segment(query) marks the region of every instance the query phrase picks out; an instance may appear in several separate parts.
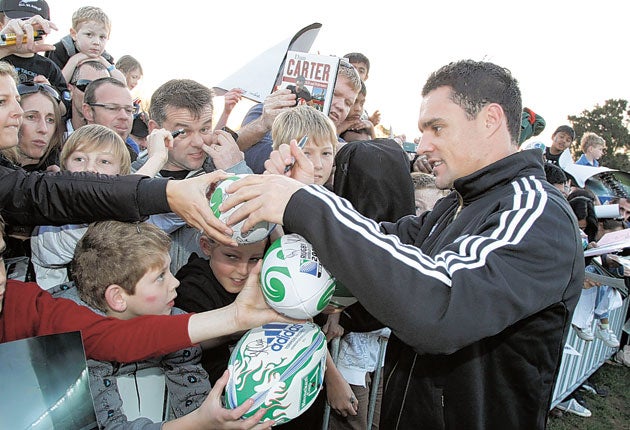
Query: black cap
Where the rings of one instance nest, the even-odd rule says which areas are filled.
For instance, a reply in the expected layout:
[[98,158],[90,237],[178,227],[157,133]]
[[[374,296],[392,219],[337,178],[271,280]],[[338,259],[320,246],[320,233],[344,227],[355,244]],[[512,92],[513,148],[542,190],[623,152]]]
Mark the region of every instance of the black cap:
[[147,124],[138,116],[134,118],[132,127],[131,132],[130,134],[141,138],[147,137],[149,133]]
[[573,141],[575,138],[575,132],[573,128],[567,125],[561,125],[554,131],[553,135],[554,135],[560,132],[564,132],[570,135]]
[[50,19],[49,6],[45,0],[0,0],[0,12],[4,13],[8,17],[12,19],[16,19],[29,18],[33,16],[38,15],[49,21]]

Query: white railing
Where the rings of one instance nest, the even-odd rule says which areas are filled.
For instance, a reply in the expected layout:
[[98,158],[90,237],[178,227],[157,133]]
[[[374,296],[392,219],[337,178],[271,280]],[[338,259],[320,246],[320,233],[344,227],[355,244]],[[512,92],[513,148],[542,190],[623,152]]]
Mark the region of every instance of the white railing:
[[[617,349],[609,347],[596,337],[593,341],[587,342],[578,337],[575,331],[571,327],[566,343],[558,376],[553,395],[551,409],[562,401],[595,372],[608,359],[615,353]],[[630,300],[625,299],[622,306],[610,312],[609,321],[611,330],[620,338]]]

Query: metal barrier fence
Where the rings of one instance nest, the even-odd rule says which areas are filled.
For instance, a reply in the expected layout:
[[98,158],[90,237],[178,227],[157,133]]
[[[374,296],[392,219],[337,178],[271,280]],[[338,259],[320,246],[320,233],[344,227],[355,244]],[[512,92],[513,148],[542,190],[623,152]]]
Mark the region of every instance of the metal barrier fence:
[[[554,391],[551,407],[552,408],[562,401],[604,364],[617,350],[604,344],[600,339],[596,338],[592,341],[587,342],[578,337],[574,329],[570,329],[565,347],[559,372]],[[630,299],[625,299],[622,306],[610,312],[609,321],[611,329],[620,339]]]

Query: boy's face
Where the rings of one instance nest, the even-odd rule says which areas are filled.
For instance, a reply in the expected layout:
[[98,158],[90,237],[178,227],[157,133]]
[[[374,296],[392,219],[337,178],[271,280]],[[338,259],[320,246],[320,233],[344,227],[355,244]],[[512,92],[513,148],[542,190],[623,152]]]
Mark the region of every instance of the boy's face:
[[202,249],[209,258],[209,264],[212,271],[219,282],[227,292],[235,294],[239,293],[244,287],[249,274],[259,260],[263,258],[266,246],[269,241],[265,240],[256,243],[234,247],[215,243],[202,236],[200,243]]
[[551,148],[557,153],[561,153],[571,145],[572,140],[571,135],[565,132],[558,132],[552,136],[552,143]]
[[69,155],[65,162],[65,169],[71,172],[91,172],[109,175],[113,175],[120,174],[121,166],[121,161],[112,151],[111,144],[101,148],[94,146],[88,150],[80,147]]
[[[168,160],[163,169],[168,171],[197,170],[201,168],[207,156],[203,149],[203,145],[210,145],[212,142],[212,126],[213,114],[211,106],[209,106],[202,111],[199,117],[194,116],[188,109],[169,107],[166,110],[166,118],[161,126],[165,129],[171,131],[182,129],[185,131],[173,140],[173,147],[168,154]],[[150,133],[155,129],[161,127],[154,121],[150,119],[149,126]]]
[[362,62],[358,62],[354,63],[350,63],[354,66],[358,73],[362,81],[365,82],[368,78],[368,68],[366,64]]
[[356,100],[347,117],[347,120],[359,120],[364,110],[364,104],[366,99],[365,95],[358,93]]
[[97,58],[105,51],[105,47],[109,37],[109,29],[101,23],[93,21],[89,21],[79,25],[77,29],[70,29],[70,33],[72,38],[75,42],[78,51],[87,55],[92,58]]
[[329,117],[337,128],[345,120],[354,104],[358,94],[358,90],[355,90],[350,81],[346,76],[339,76],[334,88],[334,91],[329,114]]
[[315,184],[320,185],[326,184],[332,172],[334,157],[334,148],[332,142],[324,141],[319,142],[315,139],[309,139],[302,150],[304,153],[314,165]]
[[414,192],[415,197],[415,201],[416,215],[419,215],[427,211],[432,210],[437,201],[447,194],[442,190],[434,188],[427,188],[425,189],[416,189]]
[[606,145],[595,145],[588,149],[591,155],[595,160],[599,160],[604,154],[606,149]]
[[149,270],[145,274],[137,283],[135,289],[135,294],[132,295],[124,294],[127,308],[122,319],[130,319],[138,316],[147,315],[170,315],[177,294],[176,289],[179,285],[179,281],[174,277],[170,270],[170,256],[166,251],[163,256],[163,262],[159,267]]

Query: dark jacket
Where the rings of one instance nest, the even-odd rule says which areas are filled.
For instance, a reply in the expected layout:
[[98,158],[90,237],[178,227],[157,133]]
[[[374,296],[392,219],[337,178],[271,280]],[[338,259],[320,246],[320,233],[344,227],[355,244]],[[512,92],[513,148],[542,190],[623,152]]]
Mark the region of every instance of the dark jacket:
[[[198,313],[223,307],[229,305],[236,299],[237,295],[226,291],[215,277],[209,265],[208,260],[192,254],[188,263],[177,272],[176,277],[180,282],[175,301],[176,306],[185,311]],[[229,344],[235,344],[240,336],[236,336],[233,340],[203,351],[202,355],[201,364],[208,373],[212,384],[221,377],[227,366],[230,355]]]
[[317,186],[306,187],[293,195],[285,210],[284,225],[312,243],[325,267],[381,322],[392,329],[386,359],[381,426],[388,429],[544,429],[570,320],[582,287],[584,272],[584,258],[576,221],[565,199],[555,188],[546,182],[539,152],[531,150],[514,154],[454,182],[455,191],[437,203],[434,210],[419,217],[407,216],[395,223],[376,224],[352,211],[344,201]]
[[[61,69],[63,69],[70,58],[74,55],[78,53],[75,43],[69,34],[68,34],[54,44],[55,50],[45,52],[45,56],[51,59]],[[105,51],[100,55],[107,60],[110,64],[114,65],[114,59],[110,54]]]
[[166,197],[166,179],[149,178],[141,175],[109,176],[90,173],[78,173],[62,172],[51,174],[36,172],[27,172],[0,156],[0,212],[6,223],[20,225],[60,225],[114,219],[131,222],[145,219],[149,214],[170,212]]
[[[335,171],[333,188],[334,193],[348,200],[359,213],[377,222],[387,221],[392,222],[404,216],[415,213],[415,203],[414,188],[409,169],[409,158],[400,145],[392,139],[379,138],[372,140],[351,142],[341,146],[335,157]],[[357,302],[342,311],[339,322],[346,332],[359,331],[370,331],[380,329],[384,326],[367,312],[361,303]]]

